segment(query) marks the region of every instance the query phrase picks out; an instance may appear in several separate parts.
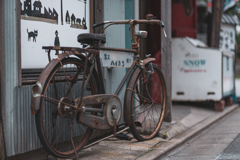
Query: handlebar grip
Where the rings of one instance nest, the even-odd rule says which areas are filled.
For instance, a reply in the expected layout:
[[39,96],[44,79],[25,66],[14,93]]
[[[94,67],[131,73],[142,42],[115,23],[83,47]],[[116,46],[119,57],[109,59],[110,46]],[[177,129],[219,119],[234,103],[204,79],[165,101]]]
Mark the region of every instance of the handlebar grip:
[[164,28],[164,24],[160,19],[159,24],[161,28]]
[[92,27],[95,28],[101,26],[105,24],[104,22],[100,22],[100,23],[95,24],[94,23]]

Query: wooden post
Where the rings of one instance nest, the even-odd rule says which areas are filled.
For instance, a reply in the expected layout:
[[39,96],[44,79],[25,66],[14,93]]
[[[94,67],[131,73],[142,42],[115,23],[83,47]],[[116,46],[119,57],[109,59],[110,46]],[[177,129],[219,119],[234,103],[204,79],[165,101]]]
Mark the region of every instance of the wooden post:
[[17,64],[18,66],[18,86],[22,86],[22,73],[21,58],[21,9],[20,0],[18,0],[17,3],[17,37],[18,41],[17,44],[18,60]]
[[7,159],[6,154],[5,147],[4,130],[4,76],[3,78],[4,72],[4,45],[3,40],[4,40],[3,23],[3,0],[0,0],[0,159],[3,160]]
[[92,26],[94,23],[94,15],[95,17],[94,13],[94,9],[95,11],[94,6],[94,2],[95,4],[94,0],[90,0],[90,26],[89,30],[90,28],[90,33],[94,33],[94,28],[93,30]]
[[[94,3],[94,23],[96,23],[103,22],[104,20],[104,0],[95,0]],[[100,33],[103,28],[103,27],[104,26],[95,28],[95,33]]]
[[[139,3],[139,10],[140,8],[139,15],[139,19],[146,19],[146,15],[148,14],[147,9],[148,3],[150,3],[146,0],[140,0]],[[141,39],[140,50],[140,58],[143,59],[145,58],[145,54],[147,54],[147,39],[143,39],[145,38]],[[140,26],[139,24],[139,29],[142,30],[147,31],[147,24],[141,24]]]
[[171,7],[171,0],[161,0],[161,19],[164,23],[165,25],[165,29],[167,36],[166,38],[162,32],[161,37],[161,69],[163,73],[165,79],[167,92],[166,110],[165,112],[164,121],[171,122],[172,120],[172,76],[172,57],[171,38]]
[[220,32],[221,26],[221,22],[222,14],[223,10],[224,0],[213,0],[212,6],[212,10],[211,25],[211,31],[209,37],[210,35],[210,47],[219,48]]
[[62,0],[61,1],[61,25],[63,25],[63,7]]

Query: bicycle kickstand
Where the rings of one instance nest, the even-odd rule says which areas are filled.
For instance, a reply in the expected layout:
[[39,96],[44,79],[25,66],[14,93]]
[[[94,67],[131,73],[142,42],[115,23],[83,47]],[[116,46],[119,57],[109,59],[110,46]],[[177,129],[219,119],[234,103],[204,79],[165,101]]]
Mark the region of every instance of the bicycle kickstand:
[[113,136],[116,137],[117,123],[117,116],[118,118],[117,113],[118,115],[117,111],[118,113],[117,109],[113,109],[112,112],[113,117],[114,121],[114,132]]
[[118,112],[117,114],[117,109],[113,109],[112,112],[113,117],[114,121],[114,132],[113,137],[115,137],[119,139],[120,140],[131,140],[133,139],[125,134],[121,134],[123,133],[119,134],[116,134],[117,128],[117,119],[118,115],[117,117]]

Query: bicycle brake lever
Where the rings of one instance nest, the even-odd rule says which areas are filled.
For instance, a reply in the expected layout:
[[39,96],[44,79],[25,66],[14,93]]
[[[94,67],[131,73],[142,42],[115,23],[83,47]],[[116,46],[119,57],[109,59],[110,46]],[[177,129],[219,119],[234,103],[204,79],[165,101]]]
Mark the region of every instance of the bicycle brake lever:
[[166,33],[163,27],[162,29],[165,37],[167,37]]

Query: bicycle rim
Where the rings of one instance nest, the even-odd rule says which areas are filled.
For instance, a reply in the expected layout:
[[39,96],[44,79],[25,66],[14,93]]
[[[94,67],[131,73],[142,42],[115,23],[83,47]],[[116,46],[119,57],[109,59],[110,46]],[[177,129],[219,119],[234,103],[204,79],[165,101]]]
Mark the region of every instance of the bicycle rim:
[[[73,106],[78,102],[81,92],[82,79],[84,71],[84,66],[83,62],[78,59],[74,58],[68,58],[63,60],[53,69],[48,78],[43,89],[43,94],[41,100],[41,108],[36,115],[36,123],[37,127],[38,135],[43,146],[49,154],[55,157],[64,158],[72,156],[77,152],[81,150],[87,142],[91,135],[92,130],[78,123],[76,120],[79,115],[75,110]],[[97,94],[97,89],[94,76],[92,76],[87,86],[87,90],[84,94],[84,96],[90,95]]]
[[[144,71],[143,69],[137,77],[134,87],[132,90],[132,96],[131,101],[132,105],[132,124],[130,127],[130,129],[135,138],[140,141],[147,140],[153,138],[158,132],[161,126],[163,119],[165,110],[166,100],[166,88],[164,79],[162,74],[159,68],[154,63],[153,66],[154,74],[148,74],[147,72],[143,73]],[[147,64],[146,71],[149,69]]]

